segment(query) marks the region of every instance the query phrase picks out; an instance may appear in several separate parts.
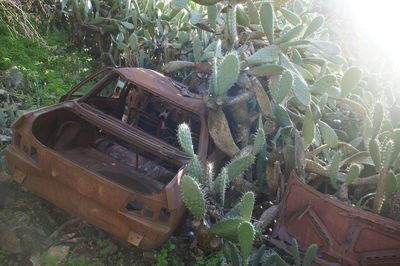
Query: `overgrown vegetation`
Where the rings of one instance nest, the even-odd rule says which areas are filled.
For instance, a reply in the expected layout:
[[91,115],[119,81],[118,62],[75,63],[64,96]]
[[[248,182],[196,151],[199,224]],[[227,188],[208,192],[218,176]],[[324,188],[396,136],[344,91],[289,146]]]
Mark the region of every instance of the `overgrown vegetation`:
[[[343,55],[340,46],[330,40],[330,33],[318,4],[299,0],[263,2],[259,1],[188,0],[156,1],[90,1],[77,0],[58,3],[51,23],[65,25],[74,43],[83,49],[89,47],[104,63],[119,66],[137,66],[155,69],[182,81],[191,91],[202,94],[208,110],[208,126],[213,141],[231,162],[214,175],[212,165],[203,161],[194,153],[188,126],[181,125],[179,135],[182,148],[192,158],[190,171],[182,180],[183,197],[195,220],[197,245],[208,253],[223,248],[225,260],[235,265],[247,264],[257,258],[266,262],[270,259],[280,263],[280,258],[265,251],[257,241],[258,253],[253,248],[254,240],[265,225],[258,229],[252,216],[253,207],[263,201],[272,201],[270,222],[274,218],[284,191],[284,184],[289,173],[294,171],[308,184],[318,190],[377,214],[399,220],[400,166],[399,100],[379,92],[379,80],[365,72]],[[51,103],[90,69],[90,58],[84,58],[59,44],[67,37],[64,32],[45,38],[49,46],[58,46],[55,50],[44,48],[30,38],[20,38],[17,43],[2,24],[0,67],[5,71],[16,65],[19,69],[5,73],[11,80],[2,97],[8,97],[3,109],[3,128],[8,126],[16,110],[10,107],[16,102],[24,109]],[[161,265],[170,262],[166,257],[171,248],[157,255]],[[14,77],[21,70],[26,84],[16,82]],[[310,253],[315,255],[316,247],[312,246]],[[301,263],[295,255],[296,265]]]
[[[58,102],[59,98],[96,68],[95,62],[85,50],[80,51],[68,43],[69,37],[67,31],[60,31],[47,33],[43,14],[39,14],[35,17],[30,15],[27,11],[23,11],[23,6],[17,1],[1,2],[2,11],[0,11],[0,116],[0,151],[10,139],[10,125],[22,112]],[[23,12],[23,17],[13,17],[12,9],[18,13]]]

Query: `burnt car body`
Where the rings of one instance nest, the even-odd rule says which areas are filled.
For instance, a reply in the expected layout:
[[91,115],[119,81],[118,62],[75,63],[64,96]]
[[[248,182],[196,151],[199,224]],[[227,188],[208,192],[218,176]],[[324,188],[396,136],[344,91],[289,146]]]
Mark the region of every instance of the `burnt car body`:
[[179,149],[176,134],[177,125],[184,122],[189,124],[192,130],[195,149],[201,158],[205,158],[208,153],[209,141],[206,119],[206,110],[201,97],[187,97],[182,94],[181,86],[171,79],[151,70],[136,68],[106,68],[95,73],[79,84],[63,97],[60,103],[24,114],[13,125],[13,141],[6,149],[6,163],[13,178],[34,193],[73,214],[125,241],[143,249],[151,249],[160,246],[183,220],[185,209],[179,188],[180,180],[186,170],[189,157]]
[[266,237],[271,243],[291,253],[291,242],[292,238],[298,239],[301,250],[306,250],[308,246],[314,243],[318,245],[318,254],[314,261],[314,265],[382,265],[389,266],[400,265],[400,222],[396,221],[374,214],[344,203],[316,190],[299,179],[293,172],[289,178],[288,183],[272,236]]

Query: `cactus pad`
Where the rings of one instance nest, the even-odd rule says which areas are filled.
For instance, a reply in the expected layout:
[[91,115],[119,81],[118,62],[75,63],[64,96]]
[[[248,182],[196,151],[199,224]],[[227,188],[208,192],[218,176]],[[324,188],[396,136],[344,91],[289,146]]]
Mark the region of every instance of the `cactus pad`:
[[187,175],[185,175],[181,180],[181,190],[183,195],[183,199],[185,203],[186,206],[189,210],[195,217],[199,219],[204,218],[205,212],[205,201],[203,193],[198,183],[191,177]]
[[356,67],[351,67],[345,72],[341,81],[342,97],[346,97],[358,84],[361,78],[361,76],[362,74],[360,69]]
[[342,153],[339,151],[335,153],[330,164],[329,171],[330,183],[333,188],[337,189],[337,178],[339,173],[341,158],[342,160]]
[[370,155],[377,171],[379,172],[380,171],[382,166],[381,162],[381,158],[380,145],[377,139],[371,139],[369,143],[369,149]]
[[322,135],[325,143],[334,148],[338,146],[338,137],[335,131],[326,123],[320,120],[318,124]]
[[248,222],[244,222],[239,226],[238,231],[238,237],[242,255],[245,260],[249,257],[251,249],[253,245],[255,232],[252,224]]
[[250,221],[254,205],[255,201],[255,196],[253,192],[246,192],[243,196],[240,202],[240,213],[242,217],[245,221]]
[[243,172],[249,168],[252,164],[253,163],[255,158],[254,155],[250,154],[250,155],[245,156],[235,159],[226,166],[228,171],[228,180],[231,181],[236,178],[243,174]]
[[264,2],[261,7],[260,10],[260,18],[262,27],[265,33],[270,44],[271,46],[274,42],[274,13],[272,5],[268,2]]
[[359,165],[355,164],[352,164],[349,169],[347,174],[346,183],[347,185],[351,185],[355,179],[359,177],[360,172],[360,168]]
[[313,34],[315,32],[323,25],[324,21],[324,17],[322,16],[317,16],[317,17],[313,19],[305,31],[303,38],[306,38]]
[[226,56],[225,56],[220,66],[218,73],[218,78],[217,76],[218,84],[216,89],[215,87],[215,94],[218,95],[222,95],[225,93],[233,86],[237,79],[239,74],[240,68],[240,63],[238,58],[236,54],[230,54]]
[[191,132],[190,127],[185,123],[183,123],[178,126],[178,140],[181,147],[189,156],[194,157],[195,155],[193,147]]
[[237,243],[238,239],[238,228],[243,221],[241,218],[227,218],[229,219],[224,219],[211,226],[210,231],[210,233],[215,234],[232,241]]

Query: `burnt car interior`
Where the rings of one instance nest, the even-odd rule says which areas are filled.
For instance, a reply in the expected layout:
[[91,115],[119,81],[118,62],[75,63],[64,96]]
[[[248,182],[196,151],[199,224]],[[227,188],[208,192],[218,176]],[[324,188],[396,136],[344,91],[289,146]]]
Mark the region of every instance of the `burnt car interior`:
[[[92,124],[71,110],[65,109],[58,110],[40,115],[33,124],[32,131],[35,137],[44,145],[60,153],[68,159],[118,184],[140,193],[149,194],[159,193],[172,179],[182,165],[180,161],[163,158],[155,149],[148,149],[131,141],[116,136]],[[176,135],[178,124],[185,122],[191,125],[195,149],[197,150],[200,131],[200,120],[194,113],[184,110],[137,86],[124,80],[116,74],[106,76],[95,89],[81,100],[82,107],[86,105],[115,118],[132,127],[161,140],[178,149],[179,147]]]
[[200,119],[194,114],[178,107],[164,99],[145,90],[123,79],[118,74],[114,74],[106,78],[102,85],[89,94],[88,97],[83,98],[83,102],[131,126],[139,129],[151,135],[160,139],[176,148],[180,149],[177,137],[177,131],[178,125],[185,122],[189,125],[192,131],[193,144],[196,153],[199,144],[200,126]]

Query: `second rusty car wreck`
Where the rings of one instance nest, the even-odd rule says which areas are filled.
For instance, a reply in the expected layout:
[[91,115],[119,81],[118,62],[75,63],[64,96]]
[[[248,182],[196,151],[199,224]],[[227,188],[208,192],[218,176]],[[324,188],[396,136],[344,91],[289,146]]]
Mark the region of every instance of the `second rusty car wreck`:
[[30,112],[20,117],[13,125],[13,140],[6,150],[6,162],[14,179],[34,193],[48,200],[56,205],[123,240],[143,249],[151,249],[160,246],[182,221],[185,211],[179,188],[180,179],[186,170],[189,159],[179,148],[176,136],[176,129],[179,124],[185,122],[191,126],[195,149],[202,158],[207,154],[208,142],[208,133],[205,117],[205,107],[202,98],[187,97],[179,90],[182,86],[171,79],[151,70],[136,68],[106,68],[95,73],[79,84],[63,97],[61,103]]

